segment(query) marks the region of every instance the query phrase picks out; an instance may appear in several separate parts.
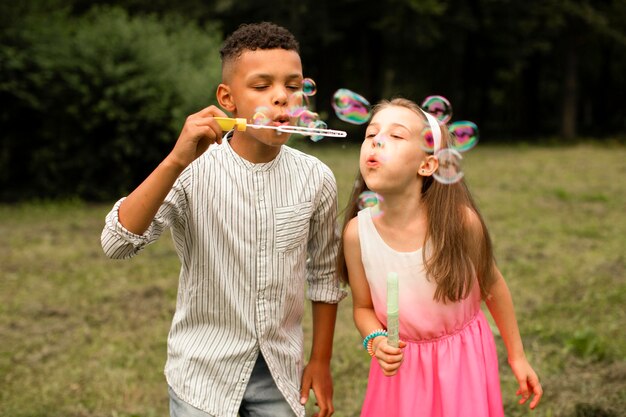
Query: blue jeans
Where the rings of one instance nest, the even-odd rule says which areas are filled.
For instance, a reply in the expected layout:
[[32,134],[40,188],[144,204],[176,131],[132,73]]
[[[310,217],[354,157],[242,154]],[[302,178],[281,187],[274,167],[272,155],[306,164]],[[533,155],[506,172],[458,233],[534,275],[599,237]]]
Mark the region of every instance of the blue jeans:
[[[259,354],[246,389],[244,395],[239,411],[239,417],[294,417],[295,415],[293,411],[277,387],[268,368],[263,356]],[[178,397],[172,389],[168,387],[170,402],[170,417],[212,417],[211,415],[186,403]]]

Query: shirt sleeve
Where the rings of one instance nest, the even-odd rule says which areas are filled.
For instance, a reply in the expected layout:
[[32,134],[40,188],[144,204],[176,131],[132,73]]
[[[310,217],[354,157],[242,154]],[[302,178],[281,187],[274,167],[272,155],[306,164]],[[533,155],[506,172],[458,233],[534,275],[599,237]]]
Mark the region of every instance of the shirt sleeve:
[[336,262],[340,237],[337,222],[337,185],[332,171],[325,165],[321,164],[322,168],[321,177],[321,186],[317,196],[314,215],[311,221],[308,249],[309,257],[307,264],[307,279],[308,283],[307,296],[310,300],[334,304],[339,302],[348,295],[340,286],[336,270]]
[[105,224],[101,236],[101,244],[105,254],[110,258],[117,259],[126,259],[134,256],[149,244],[155,242],[166,229],[177,223],[184,223],[184,215],[187,205],[187,196],[185,190],[185,183],[189,180],[188,170],[185,170],[177,180],[160,207],[148,228],[142,235],[135,234],[124,227],[119,220],[119,208],[125,197],[117,201],[105,219]]

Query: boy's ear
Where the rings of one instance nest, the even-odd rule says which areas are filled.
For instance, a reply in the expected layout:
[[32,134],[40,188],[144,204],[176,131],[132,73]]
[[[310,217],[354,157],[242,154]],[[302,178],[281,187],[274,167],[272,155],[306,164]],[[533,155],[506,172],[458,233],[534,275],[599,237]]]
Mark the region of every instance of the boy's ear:
[[236,110],[236,106],[232,95],[229,86],[225,84],[221,83],[217,88],[216,97],[221,107],[228,111],[232,113]]
[[430,176],[438,170],[439,164],[438,158],[433,155],[429,155],[421,162],[418,170],[418,174],[422,176]]

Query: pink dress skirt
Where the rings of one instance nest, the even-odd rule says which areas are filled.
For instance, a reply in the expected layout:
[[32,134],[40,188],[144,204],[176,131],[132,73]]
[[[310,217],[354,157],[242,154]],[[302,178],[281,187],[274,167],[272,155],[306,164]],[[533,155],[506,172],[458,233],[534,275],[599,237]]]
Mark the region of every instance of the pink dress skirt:
[[369,209],[364,209],[358,216],[362,258],[376,314],[381,323],[386,324],[386,279],[388,272],[397,272],[399,280],[400,339],[407,342],[402,363],[396,375],[389,377],[384,375],[376,359],[372,357],[366,394],[360,417],[504,417],[500,387],[497,353],[493,336],[488,322],[481,309],[480,292],[476,281],[469,297],[459,302],[451,303],[441,303],[433,300],[435,284],[427,279],[423,265],[422,249],[414,252],[398,252],[388,246],[379,235],[371,218]]

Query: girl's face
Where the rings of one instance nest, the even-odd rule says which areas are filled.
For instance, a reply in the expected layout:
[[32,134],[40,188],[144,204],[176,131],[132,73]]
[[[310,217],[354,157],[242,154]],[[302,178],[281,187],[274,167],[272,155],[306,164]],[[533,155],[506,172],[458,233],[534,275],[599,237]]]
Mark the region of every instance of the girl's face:
[[411,192],[415,191],[412,187],[418,186],[421,190],[422,179],[418,173],[421,163],[427,158],[427,154],[421,149],[420,142],[421,135],[424,128],[424,121],[413,111],[402,106],[389,105],[376,113],[372,119],[366,130],[365,139],[362,144],[360,155],[360,171],[369,189],[380,194]]

